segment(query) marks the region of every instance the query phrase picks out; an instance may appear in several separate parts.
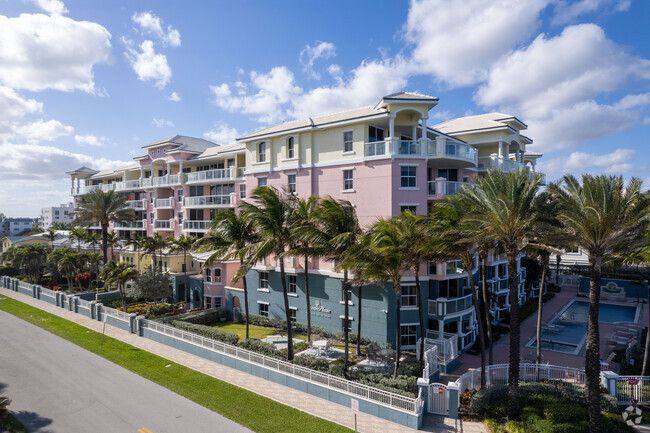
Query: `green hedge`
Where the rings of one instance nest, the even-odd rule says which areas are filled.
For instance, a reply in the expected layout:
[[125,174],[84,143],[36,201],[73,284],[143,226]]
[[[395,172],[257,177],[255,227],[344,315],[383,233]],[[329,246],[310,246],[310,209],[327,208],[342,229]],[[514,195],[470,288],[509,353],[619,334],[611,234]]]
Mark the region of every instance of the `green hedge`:
[[328,363],[326,359],[310,355],[299,355],[294,358],[293,363],[297,365],[301,366],[317,371],[327,373],[329,372],[329,368]]
[[19,270],[15,268],[8,266],[0,266],[0,276],[8,276],[13,277],[19,274]]
[[251,338],[252,339],[244,339],[238,342],[237,346],[242,348],[248,350],[264,355],[278,359],[285,359],[286,357],[278,350],[274,344]]
[[204,325],[209,325],[215,323],[220,322],[222,318],[226,317],[226,312],[224,309],[217,308],[211,309],[203,310],[196,312],[178,319],[179,320],[190,323]]
[[228,344],[235,345],[239,342],[239,337],[237,334],[224,331],[210,327],[202,325],[184,322],[184,321],[175,320],[170,322],[169,324],[179,329],[183,330],[208,338],[223,342]]

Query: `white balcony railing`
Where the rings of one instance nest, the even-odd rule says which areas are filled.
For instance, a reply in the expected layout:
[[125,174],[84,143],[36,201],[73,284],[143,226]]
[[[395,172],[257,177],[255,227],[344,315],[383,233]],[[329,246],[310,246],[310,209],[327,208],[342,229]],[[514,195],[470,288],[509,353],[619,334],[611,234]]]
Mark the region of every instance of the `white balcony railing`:
[[144,200],[133,200],[131,201],[127,201],[128,206],[132,209],[135,210],[143,210],[144,208]]
[[212,196],[204,196],[186,197],[184,200],[185,207],[191,208],[192,207],[198,208],[203,207],[219,207],[224,206],[229,207],[231,203],[230,195],[216,195]]
[[461,158],[473,161],[476,161],[477,156],[477,152],[475,148],[469,145],[461,143],[445,143],[443,147],[444,155],[446,157]]
[[379,141],[373,142],[365,143],[364,150],[364,156],[371,156],[384,155],[386,152],[386,141]]
[[152,186],[177,185],[181,183],[181,175],[177,174],[175,175],[171,175],[155,177],[151,178],[152,180]]
[[172,224],[171,225],[172,220],[155,220],[154,226],[156,229],[163,230],[171,230]]
[[478,157],[478,170],[484,170],[497,169],[506,172],[512,172],[518,169],[523,169],[525,168],[524,164],[518,162],[511,159],[502,158],[494,157]]
[[473,188],[476,186],[471,183],[465,182],[449,181],[442,179],[432,180],[427,182],[427,192],[429,196],[443,195],[446,196],[453,196],[465,186]]
[[399,155],[420,155],[420,143],[415,140],[397,140],[392,142],[394,147],[393,153]]
[[144,226],[143,221],[134,221],[136,222],[115,223],[114,224],[114,228],[117,229],[129,230],[140,229],[140,230],[144,229]]
[[139,179],[137,180],[131,180],[119,182],[114,183],[116,184],[115,189],[119,191],[137,189],[141,187],[140,181]]
[[429,315],[444,316],[459,313],[473,308],[471,294],[470,294],[460,298],[446,299],[445,298],[434,300],[429,300]]
[[227,168],[225,169],[218,169],[202,171],[188,173],[186,183],[198,183],[215,180],[226,179],[232,179],[232,169]]
[[156,204],[156,208],[163,209],[167,208],[170,209],[172,208],[172,199],[170,198],[165,198],[163,199],[156,199],[155,206]]
[[211,228],[212,221],[196,220],[184,220],[183,223],[183,230],[187,231],[200,232],[206,232]]
[[116,183],[108,183],[110,184],[105,184],[101,185],[101,189],[103,192],[107,192],[115,190]]
[[237,177],[239,178],[243,178],[245,174],[245,168],[238,168],[237,171]]

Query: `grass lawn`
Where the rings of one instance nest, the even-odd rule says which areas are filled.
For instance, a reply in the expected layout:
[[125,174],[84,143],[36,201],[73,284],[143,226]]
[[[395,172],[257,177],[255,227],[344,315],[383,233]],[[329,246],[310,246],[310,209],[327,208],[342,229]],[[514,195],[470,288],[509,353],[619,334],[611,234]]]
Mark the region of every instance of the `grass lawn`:
[[[150,380],[159,384],[256,432],[297,432],[312,431],[347,432],[351,430],[339,425],[308,414],[186,367],[173,363],[166,359],[132,346],[110,337],[105,337],[103,347],[100,347],[101,334],[77,324],[10,298],[4,298],[0,303],[0,309],[46,330]],[[171,363],[169,368],[164,367]]]
[[4,418],[0,422],[0,431],[4,432],[13,433],[29,433],[27,429],[17,420],[11,412],[8,412]]
[[[286,331],[282,331],[272,328],[262,327],[253,325],[249,325],[249,334],[250,338],[260,339],[260,340],[272,335],[287,335]],[[238,335],[240,339],[245,339],[245,323],[218,323],[210,326],[224,331],[234,333]],[[293,339],[299,339],[305,341],[307,340],[307,336],[303,334],[293,332]]]

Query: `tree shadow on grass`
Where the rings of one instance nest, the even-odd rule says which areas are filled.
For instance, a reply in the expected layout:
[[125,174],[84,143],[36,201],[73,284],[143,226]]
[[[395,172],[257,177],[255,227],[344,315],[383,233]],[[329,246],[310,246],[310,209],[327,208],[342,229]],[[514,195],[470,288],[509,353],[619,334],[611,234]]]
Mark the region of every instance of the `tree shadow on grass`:
[[40,415],[34,412],[26,411],[11,412],[25,427],[30,433],[50,433],[54,431],[49,429],[47,427],[52,423],[52,419],[40,416]]

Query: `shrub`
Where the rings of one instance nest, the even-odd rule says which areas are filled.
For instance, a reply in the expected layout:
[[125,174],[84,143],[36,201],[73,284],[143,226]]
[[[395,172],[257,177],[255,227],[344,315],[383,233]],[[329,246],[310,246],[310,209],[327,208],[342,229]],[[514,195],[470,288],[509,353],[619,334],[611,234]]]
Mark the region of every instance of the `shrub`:
[[632,427],[628,425],[623,421],[621,416],[617,413],[605,413],[601,415],[601,433],[617,433],[628,432],[633,433],[638,431]]
[[413,357],[408,357],[401,361],[398,368],[398,375],[409,376],[422,377],[423,365],[417,358]]
[[182,330],[184,330],[208,338],[223,342],[229,344],[234,345],[238,343],[239,338],[237,334],[228,332],[202,325],[194,324],[176,320],[171,322],[170,325]]
[[216,308],[215,309],[201,310],[197,312],[179,319],[185,322],[204,325],[209,325],[214,323],[219,322],[226,317],[226,309]]
[[493,419],[486,419],[484,422],[486,428],[488,432],[489,433],[505,433],[505,429],[496,421]]
[[328,362],[323,358],[321,358],[309,355],[299,355],[294,358],[293,363],[297,365],[305,367],[316,371],[328,373],[329,369]]
[[461,406],[469,406],[472,397],[476,390],[470,390],[468,389],[466,390],[460,394],[459,398],[459,402]]
[[13,277],[19,274],[19,270],[10,266],[0,266],[0,276],[6,276]]
[[274,344],[265,342],[258,339],[249,338],[251,339],[244,339],[238,342],[237,346],[260,354],[278,359],[285,359],[285,356],[282,355],[280,351],[276,348]]

